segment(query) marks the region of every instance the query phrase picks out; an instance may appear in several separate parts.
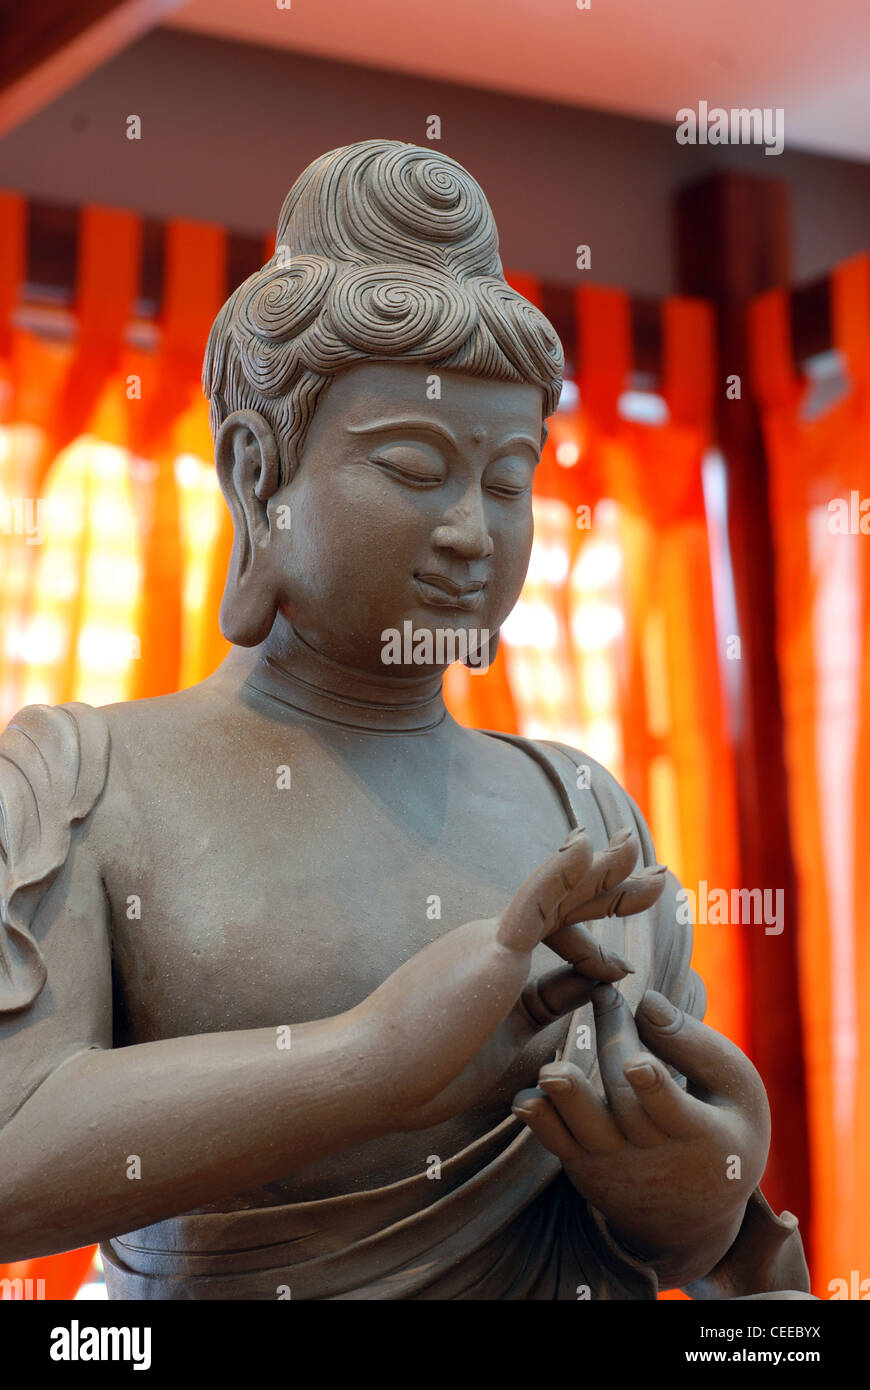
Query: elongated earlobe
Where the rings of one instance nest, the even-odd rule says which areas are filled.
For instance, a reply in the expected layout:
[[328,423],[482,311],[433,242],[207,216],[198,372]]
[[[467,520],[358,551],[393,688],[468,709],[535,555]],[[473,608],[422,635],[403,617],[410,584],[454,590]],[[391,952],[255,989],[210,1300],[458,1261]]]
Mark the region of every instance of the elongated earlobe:
[[240,410],[229,415],[222,424],[215,441],[215,458],[219,481],[233,520],[234,540],[220,613],[220,628],[229,642],[246,647],[256,646],[269,635],[277,612],[277,588],[269,561],[269,528],[267,504],[280,482],[279,452],[273,431],[265,418],[253,410]]

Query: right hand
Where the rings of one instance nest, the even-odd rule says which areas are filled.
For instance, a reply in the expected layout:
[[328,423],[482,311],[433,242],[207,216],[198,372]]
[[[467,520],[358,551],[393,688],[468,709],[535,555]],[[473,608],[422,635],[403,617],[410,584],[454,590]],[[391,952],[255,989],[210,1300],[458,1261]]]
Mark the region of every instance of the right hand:
[[[378,1099],[388,1107],[387,1123],[394,1130],[424,1129],[459,1114],[486,1096],[535,1033],[587,1002],[597,983],[618,981],[632,968],[625,961],[604,951],[582,922],[614,915],[627,916],[646,910],[660,897],[665,870],[659,865],[632,874],[638,845],[627,830],[613,836],[607,849],[597,852],[581,829],[571,833],[559,850],[527,878],[500,917],[468,922],[436,939],[400,967],[351,1013],[380,1079]],[[530,985],[529,974],[532,951],[542,940],[568,963]]]

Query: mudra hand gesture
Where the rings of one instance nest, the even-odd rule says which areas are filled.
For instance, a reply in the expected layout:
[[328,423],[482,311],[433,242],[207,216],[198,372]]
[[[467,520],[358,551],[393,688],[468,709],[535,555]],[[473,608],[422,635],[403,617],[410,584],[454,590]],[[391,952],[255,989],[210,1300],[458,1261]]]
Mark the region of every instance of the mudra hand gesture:
[[[760,1180],[766,1161],[770,1135],[769,1111],[762,1081],[748,1058],[726,1038],[678,1008],[656,991],[646,992],[635,1019],[613,986],[603,985],[593,990],[599,1067],[606,1098],[602,1098],[579,1069],[567,1061],[542,1067],[537,1087],[517,1094],[513,1109],[560,1160],[570,1180],[631,1250],[653,1264],[663,1285],[685,1284],[707,1273],[737,1237],[747,1199]],[[689,1079],[684,1089],[671,1070]]]
[[[621,979],[632,966],[603,950],[587,927],[573,922],[618,914],[625,916],[651,906],[661,894],[663,869],[657,867],[630,874],[638,854],[627,830],[614,837],[607,849],[596,853],[584,832],[575,830],[549,859],[527,878],[501,916],[462,924],[420,950],[351,1011],[368,1059],[383,1058],[389,1123],[392,1130],[424,1129],[461,1113],[484,1098],[537,1031],[588,1001],[597,983]],[[528,982],[532,951],[543,940],[568,963],[533,983]]]
[[[595,852],[583,831],[574,831],[557,852],[525,881],[501,917],[466,923],[433,942],[395,972],[359,1006],[360,1021],[376,1035],[375,1050],[391,1060],[388,1102],[396,1129],[423,1129],[456,1115],[484,1097],[538,1031],[592,999],[595,1010],[597,1049],[604,1098],[575,1064],[551,1062],[540,1071],[537,1087],[519,1092],[512,1107],[547,1148],[561,1159],[566,1175],[630,1251],[650,1262],[663,1284],[687,1283],[707,1273],[736,1238],[748,1198],[763,1172],[769,1143],[769,1115],[764,1087],[752,1063],[729,1040],[672,1005],[663,995],[648,990],[635,1018],[614,986],[632,967],[602,948],[584,923],[612,915],[627,916],[650,908],[662,892],[665,871],[660,865],[632,873],[637,851],[628,830],[614,836],[606,850]],[[568,963],[529,984],[531,952],[542,940]]]
[[[661,892],[664,870],[658,865],[631,875],[637,852],[628,831],[618,833],[605,851],[595,852],[586,834],[577,830],[566,839],[561,848],[525,881],[501,917],[466,923],[431,943],[390,976],[360,1007],[367,1022],[381,1034],[383,1047],[393,1058],[391,1082],[394,1123],[399,1130],[426,1128],[458,1114],[483,1099],[536,1033],[589,1000],[595,984],[622,978],[631,966],[603,950],[587,927],[573,922],[639,912],[655,903]],[[568,964],[529,984],[532,950],[544,939]]]

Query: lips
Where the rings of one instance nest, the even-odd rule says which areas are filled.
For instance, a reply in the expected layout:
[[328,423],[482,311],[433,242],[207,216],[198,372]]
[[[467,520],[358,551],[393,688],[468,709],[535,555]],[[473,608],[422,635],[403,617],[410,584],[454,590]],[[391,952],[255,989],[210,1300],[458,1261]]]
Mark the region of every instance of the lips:
[[427,604],[438,607],[445,607],[470,611],[481,605],[486,585],[483,581],[471,581],[461,584],[445,575],[427,572],[415,574],[414,579],[418,589]]

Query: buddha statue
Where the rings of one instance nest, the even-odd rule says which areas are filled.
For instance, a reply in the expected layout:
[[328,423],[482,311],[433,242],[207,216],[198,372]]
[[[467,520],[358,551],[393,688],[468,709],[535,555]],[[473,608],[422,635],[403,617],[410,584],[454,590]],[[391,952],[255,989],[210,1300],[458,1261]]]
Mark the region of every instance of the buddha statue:
[[562,346],[544,315],[504,282],[493,215],[479,186],[455,160],[396,140],[366,140],[323,154],[298,177],[281,211],[275,256],[232,294],[213,325],[204,360],[217,470],[236,535],[220,617],[230,656],[201,684],[170,695],[95,708],[79,703],[23,708],[0,740],[0,1260],[14,1261],[100,1241],[111,1299],[650,1299],[675,1286],[698,1298],[810,1298],[796,1219],[775,1216],[759,1190],[770,1138],[766,1091],[747,1057],[703,1022],[704,1000],[673,876],[658,864],[642,814],[605,769],[569,746],[461,727],[442,700],[444,670],[464,641],[468,664],[492,659],[531,557],[533,479],[562,383]]

